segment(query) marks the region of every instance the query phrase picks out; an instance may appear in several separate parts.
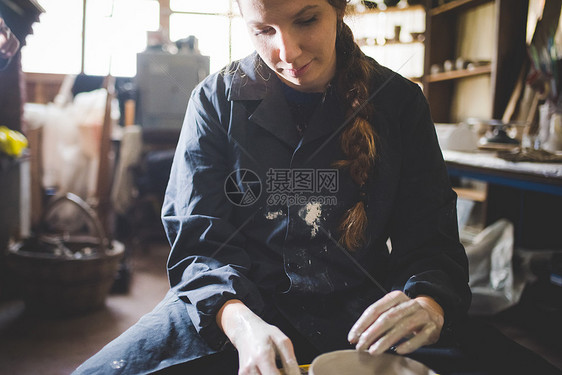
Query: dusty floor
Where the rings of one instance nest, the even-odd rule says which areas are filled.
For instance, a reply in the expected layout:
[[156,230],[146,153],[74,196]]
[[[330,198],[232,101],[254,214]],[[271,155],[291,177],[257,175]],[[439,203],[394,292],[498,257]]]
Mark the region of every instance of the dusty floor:
[[19,301],[12,301],[0,305],[0,374],[25,375],[62,375],[69,374],[80,364],[136,322],[141,316],[150,311],[162,298],[168,289],[168,285],[165,269],[168,247],[164,245],[159,244],[150,248],[147,252],[138,254],[131,259],[132,275],[130,292],[122,295],[114,294],[108,296],[105,308],[84,315],[62,319],[58,318],[43,318],[26,314],[24,304]]

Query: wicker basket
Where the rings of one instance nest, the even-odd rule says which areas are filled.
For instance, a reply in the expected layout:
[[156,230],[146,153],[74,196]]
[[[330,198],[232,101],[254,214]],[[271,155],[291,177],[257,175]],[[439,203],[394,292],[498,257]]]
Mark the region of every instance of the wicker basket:
[[22,287],[22,293],[28,312],[50,315],[69,315],[87,312],[104,306],[106,297],[115,279],[119,267],[119,263],[124,253],[124,244],[113,240],[110,247],[95,213],[83,200],[72,194],[67,195],[57,199],[47,208],[46,212],[53,208],[63,201],[70,201],[77,205],[89,218],[93,222],[98,236],[66,236],[62,238],[47,237],[42,235],[38,236],[38,243],[52,243],[57,240],[64,244],[65,248],[74,251],[81,248],[88,248],[96,250],[90,255],[85,257],[73,257],[57,255],[33,250],[25,247],[22,242],[10,247],[8,256],[9,264],[14,270]]

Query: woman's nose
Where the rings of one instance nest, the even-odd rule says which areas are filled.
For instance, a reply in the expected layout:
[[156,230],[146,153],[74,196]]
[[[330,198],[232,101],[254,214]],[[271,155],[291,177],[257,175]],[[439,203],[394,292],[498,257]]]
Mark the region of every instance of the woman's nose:
[[299,36],[291,33],[279,33],[280,37],[279,44],[279,58],[283,61],[289,63],[293,63],[296,59],[302,52],[299,40]]

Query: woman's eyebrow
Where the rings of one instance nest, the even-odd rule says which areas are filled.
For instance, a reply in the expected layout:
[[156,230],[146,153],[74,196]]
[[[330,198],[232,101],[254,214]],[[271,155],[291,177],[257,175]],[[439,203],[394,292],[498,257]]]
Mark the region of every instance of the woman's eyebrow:
[[[292,16],[292,19],[300,18],[303,14],[312,9],[318,8],[318,5],[307,5],[297,12]],[[255,20],[248,20],[247,24],[254,27],[263,25],[265,23]]]
[[308,5],[304,7],[293,16],[293,18],[297,18],[301,16],[303,14],[307,12],[308,10],[313,9],[318,7],[318,5]]

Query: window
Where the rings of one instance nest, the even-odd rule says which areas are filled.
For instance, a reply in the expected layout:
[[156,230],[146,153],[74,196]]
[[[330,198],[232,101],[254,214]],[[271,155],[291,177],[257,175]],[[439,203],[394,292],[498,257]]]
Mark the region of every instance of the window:
[[183,0],[170,0],[170,7],[172,11],[185,12],[196,13],[219,14],[227,15],[231,10],[231,0],[219,0],[205,1]]
[[22,67],[24,71],[46,73],[76,74],[80,72],[81,66],[82,40],[81,42],[83,5],[82,1],[39,0],[38,2],[46,11],[40,15],[40,22],[33,24],[33,33],[26,38],[26,45],[22,49]]
[[[27,37],[27,44],[22,51],[22,65],[25,72],[76,74],[82,71],[87,74],[96,75],[134,76],[136,72],[136,54],[146,48],[148,31],[157,31],[159,27],[160,8],[158,0],[70,0],[66,1],[54,0],[37,0],[46,11],[40,17],[40,22],[34,24],[34,34]],[[197,38],[201,53],[210,57],[212,72],[218,70],[233,60],[241,58],[253,51],[245,26],[240,17],[234,0],[216,0],[203,2],[191,0],[170,0],[169,31],[170,40],[175,41],[193,35]],[[86,19],[83,21],[83,7],[86,3]],[[81,37],[84,29],[84,41]]]
[[134,76],[136,72],[136,53],[143,51],[146,47],[147,31],[159,30],[159,5],[157,1],[147,0],[93,0],[87,2],[86,15],[84,73],[94,75],[104,75],[109,72],[115,76]]
[[243,57],[254,51],[252,46],[245,25],[240,16],[234,0],[219,0],[202,2],[190,0],[170,0],[171,13],[170,22],[170,39],[173,41],[193,35],[198,39],[199,48],[201,53],[210,57],[210,71],[215,72],[232,61]]
[[[83,69],[84,73],[94,75],[134,76],[136,72],[136,53],[146,49],[146,31],[157,30],[159,26],[159,4],[157,0],[92,0],[88,1],[74,0],[63,1],[57,0],[37,0],[46,11],[40,17],[40,21],[33,26],[34,33],[25,40],[27,44],[22,50],[22,69],[27,72],[77,74]],[[83,4],[86,3],[86,18],[84,24],[83,13]],[[84,44],[82,44],[82,29],[85,30]]]
[[[185,0],[169,0],[169,9],[160,9],[160,0],[37,0],[46,11],[41,15],[40,22],[34,24],[34,34],[27,37],[27,44],[22,51],[22,63],[24,71],[46,73],[76,74],[82,71],[87,74],[96,75],[134,76],[136,72],[136,54],[144,50],[147,44],[147,32],[161,29],[172,42],[194,35],[197,39],[200,52],[210,57],[210,72],[217,71],[230,62],[241,58],[251,53],[253,48],[244,23],[240,16],[235,0],[215,0],[207,1]],[[426,14],[421,6],[395,12],[367,12],[348,17],[347,20],[364,52],[390,68],[408,77],[420,77],[423,72],[423,44],[412,40],[411,33],[424,31]],[[400,41],[385,42],[395,36],[396,26],[401,26]]]

